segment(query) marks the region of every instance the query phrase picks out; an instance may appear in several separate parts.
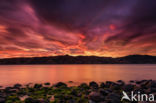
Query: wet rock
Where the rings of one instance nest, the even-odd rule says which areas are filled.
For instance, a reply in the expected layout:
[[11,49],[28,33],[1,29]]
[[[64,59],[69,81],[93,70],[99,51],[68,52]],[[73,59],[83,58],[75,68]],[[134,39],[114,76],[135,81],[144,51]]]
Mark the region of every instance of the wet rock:
[[68,83],[73,83],[73,81],[69,81]]
[[32,98],[26,98],[25,101],[25,103],[42,103],[38,100],[36,100]]
[[98,88],[98,84],[95,82],[93,81],[89,83],[89,87],[94,88],[92,89],[97,89]]
[[48,82],[43,84],[49,86],[51,84]]
[[152,88],[156,88],[156,81],[151,81],[151,86]]
[[135,83],[135,81],[133,80],[128,81],[131,83]]
[[[59,100],[56,103],[66,103],[66,101],[65,100]],[[55,103],[55,102],[54,103]]]
[[15,84],[13,88],[19,89],[23,86],[21,84]]
[[39,88],[37,89],[42,88],[42,84],[36,84],[35,83],[34,88]]
[[108,95],[110,92],[104,89],[99,89],[100,94],[104,96]]
[[118,80],[117,83],[121,86],[125,85],[125,82],[121,80]]
[[121,85],[119,84],[113,84],[113,86],[112,84],[110,88],[113,90],[121,90]]
[[49,103],[49,101],[47,100],[41,99],[36,101],[38,102],[39,101],[39,103]]
[[58,87],[67,87],[67,84],[66,84],[62,82],[59,82],[53,86]]
[[100,88],[105,88],[106,87],[105,83],[102,82],[100,85]]
[[97,103],[91,100],[89,100],[89,103]]
[[107,98],[112,102],[110,103],[121,103],[120,99],[120,95],[119,95],[115,93],[110,93],[112,94],[109,94]]
[[123,90],[128,92],[133,91],[134,87],[134,85],[128,84],[124,86],[123,89]]
[[110,86],[116,83],[110,81],[106,81],[106,87],[108,88],[112,87]]
[[0,103],[5,103],[5,98],[0,97]]
[[123,83],[123,81],[121,80],[116,81],[119,83]]
[[147,81],[148,80],[143,80],[139,81],[136,81],[136,84],[141,84]]
[[97,103],[98,102],[102,101],[103,98],[102,97],[100,94],[101,93],[95,92],[91,92],[89,95],[89,99]]
[[28,99],[28,95],[23,95],[25,96],[21,96],[20,99],[22,101],[24,101],[27,97]]
[[16,93],[17,90],[11,87],[7,87],[4,89],[5,93],[9,94],[8,93],[10,94],[11,93]]
[[145,89],[147,89],[151,87],[151,81],[147,81],[145,82],[141,84],[140,83],[140,88]]
[[76,101],[72,99],[68,100],[68,103],[75,103]]
[[78,96],[78,92],[76,90],[72,90],[71,93],[72,95],[77,96]]
[[86,83],[82,83],[82,85],[81,83],[79,87],[85,89],[89,89],[89,87]]
[[0,93],[0,97],[2,98],[6,98],[7,94],[6,96],[6,93]]
[[151,88],[151,93],[156,93],[156,88]]

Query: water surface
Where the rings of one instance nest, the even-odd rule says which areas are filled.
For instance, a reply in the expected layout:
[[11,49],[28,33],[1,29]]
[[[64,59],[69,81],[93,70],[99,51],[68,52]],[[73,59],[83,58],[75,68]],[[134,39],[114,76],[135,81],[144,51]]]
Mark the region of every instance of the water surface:
[[141,64],[137,65],[128,64],[124,65],[116,64],[107,64],[103,65],[1,65],[0,68],[0,85],[6,86],[7,85],[11,85],[17,83],[25,84],[28,83],[41,83],[48,82],[55,83],[60,81],[64,82],[73,81],[78,83],[94,81],[98,82],[107,81],[112,81],[123,80],[125,81],[134,80],[151,79],[156,80],[156,66],[155,64],[151,65],[145,65],[147,64],[139,65]]

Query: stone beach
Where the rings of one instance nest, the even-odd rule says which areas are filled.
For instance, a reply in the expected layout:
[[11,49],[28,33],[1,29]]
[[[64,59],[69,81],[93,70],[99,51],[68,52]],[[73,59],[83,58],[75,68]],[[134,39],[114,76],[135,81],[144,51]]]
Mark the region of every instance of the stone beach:
[[[93,81],[89,83],[81,83],[80,85],[74,86],[68,86],[67,83],[59,82],[53,85],[49,82],[41,84],[28,84],[26,85],[16,84],[13,86],[2,88],[1,86],[0,93],[0,103],[133,103],[127,100],[120,101],[123,95],[122,91],[123,92],[124,91],[129,95],[133,90],[136,94],[139,90],[139,93],[147,94],[156,94],[156,81],[152,80],[148,80],[134,81],[132,80],[127,83],[121,80],[119,80],[116,82],[109,81],[98,83],[97,83]],[[145,102],[137,102],[135,101],[134,103],[149,103],[149,101]],[[69,82],[72,83],[72,81]]]

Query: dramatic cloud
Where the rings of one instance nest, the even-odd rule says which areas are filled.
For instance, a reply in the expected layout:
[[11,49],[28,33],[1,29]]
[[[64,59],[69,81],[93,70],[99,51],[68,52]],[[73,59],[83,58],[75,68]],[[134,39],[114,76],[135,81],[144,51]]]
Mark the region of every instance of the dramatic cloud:
[[128,0],[67,0],[1,0],[0,3],[0,58],[17,57],[43,56],[62,55],[68,54],[71,55],[85,55],[108,56],[116,57],[134,54],[139,54],[156,55],[156,1],[154,0],[146,1],[148,0],[134,0],[136,1]]

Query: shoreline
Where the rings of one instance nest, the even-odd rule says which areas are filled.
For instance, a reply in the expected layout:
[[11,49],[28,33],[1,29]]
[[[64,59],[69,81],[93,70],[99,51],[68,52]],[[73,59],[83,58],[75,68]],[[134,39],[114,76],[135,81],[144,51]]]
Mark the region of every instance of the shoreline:
[[[154,80],[146,80],[134,81],[132,80],[128,83],[123,82],[125,81],[119,80],[116,82],[109,81],[98,83],[97,83],[93,81],[89,83],[82,83],[78,85],[73,86],[75,85],[69,86],[67,83],[59,82],[55,84],[48,83],[50,82],[39,84],[31,84],[24,85],[18,84],[14,84],[14,86],[0,88],[0,103],[48,103],[126,103],[131,103],[127,101],[121,101],[122,95],[122,91],[124,91],[129,94],[130,94],[131,91],[143,93],[149,94],[152,93],[156,94],[156,81]],[[70,85],[71,84],[75,82],[69,81]]]

